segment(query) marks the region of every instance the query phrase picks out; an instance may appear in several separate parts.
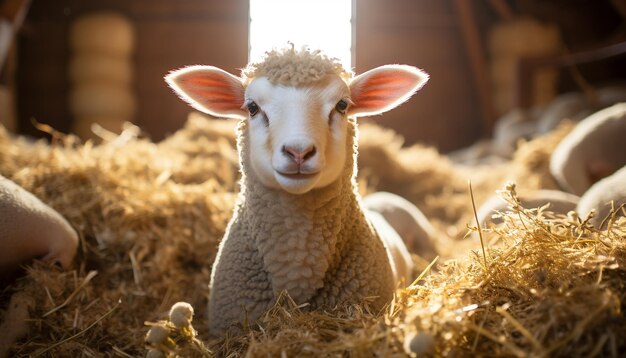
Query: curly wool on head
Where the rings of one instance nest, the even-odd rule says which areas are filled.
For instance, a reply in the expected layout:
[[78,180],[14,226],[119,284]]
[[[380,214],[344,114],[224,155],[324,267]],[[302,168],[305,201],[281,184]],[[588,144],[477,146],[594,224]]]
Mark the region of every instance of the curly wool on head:
[[253,78],[263,76],[267,78],[272,84],[298,87],[310,84],[316,82],[326,75],[333,74],[338,76],[347,82],[353,77],[353,72],[348,70],[344,69],[338,59],[329,57],[325,55],[319,50],[312,51],[305,47],[298,51],[292,46],[288,48],[276,49],[266,52],[261,62],[251,63],[242,71],[242,76],[245,80],[245,84],[249,84]]

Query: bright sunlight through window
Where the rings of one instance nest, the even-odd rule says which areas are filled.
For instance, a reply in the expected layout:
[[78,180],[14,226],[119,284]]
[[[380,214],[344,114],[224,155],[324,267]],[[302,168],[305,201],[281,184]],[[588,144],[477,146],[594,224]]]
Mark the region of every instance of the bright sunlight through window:
[[330,57],[337,57],[348,70],[352,67],[351,47],[352,43],[352,0],[250,0],[250,52],[249,56],[251,61],[257,60],[267,51],[286,46],[289,41],[299,48],[305,44],[312,49],[320,49]]

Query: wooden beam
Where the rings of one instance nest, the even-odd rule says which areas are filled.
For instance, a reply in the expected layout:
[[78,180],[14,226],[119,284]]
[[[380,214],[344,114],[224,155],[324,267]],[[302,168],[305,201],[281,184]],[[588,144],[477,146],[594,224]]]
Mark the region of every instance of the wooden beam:
[[30,4],[30,0],[5,0],[0,5],[0,73],[1,73],[8,55],[14,38],[22,24]]
[[490,79],[485,58],[472,7],[472,1],[466,0],[455,0],[456,11],[460,25],[461,33],[463,37],[467,53],[469,57],[475,87],[478,93],[481,108],[483,127],[483,137],[489,137],[492,135],[495,119],[492,102],[490,84]]
[[[567,67],[575,69],[577,65],[601,61],[615,56],[626,55],[626,41],[599,48],[569,54],[543,57],[535,57],[523,58],[518,62],[516,78],[517,89],[516,98],[516,106],[520,108],[530,108],[532,105],[532,85],[535,72],[542,68],[565,68]],[[587,85],[576,80],[583,91],[587,92],[590,90],[584,87]],[[578,76],[575,71],[574,76]]]

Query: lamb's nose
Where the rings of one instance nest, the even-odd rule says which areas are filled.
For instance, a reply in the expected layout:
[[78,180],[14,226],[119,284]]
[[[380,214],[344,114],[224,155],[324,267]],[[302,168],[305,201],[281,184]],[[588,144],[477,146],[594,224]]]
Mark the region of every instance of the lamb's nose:
[[313,144],[306,146],[300,146],[284,145],[282,148],[283,153],[292,160],[299,166],[307,160],[314,156],[316,153],[316,148]]

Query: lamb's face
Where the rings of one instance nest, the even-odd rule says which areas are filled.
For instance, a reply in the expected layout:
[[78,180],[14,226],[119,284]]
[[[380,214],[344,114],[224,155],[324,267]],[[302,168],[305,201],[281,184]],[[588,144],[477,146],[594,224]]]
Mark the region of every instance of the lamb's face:
[[428,76],[419,69],[404,65],[386,65],[374,69],[355,77],[347,84],[336,74],[331,72],[314,82],[304,81],[308,85],[294,86],[284,86],[275,84],[262,76],[253,79],[245,86],[246,80],[211,66],[192,66],[174,71],[165,77],[167,82],[181,98],[198,110],[215,116],[248,120],[248,155],[252,169],[263,185],[296,194],[302,194],[328,185],[337,179],[345,165],[347,156],[352,154],[352,149],[347,147],[347,127],[346,116],[356,117],[379,114],[394,108],[410,98],[427,81]]
[[305,87],[289,87],[273,84],[264,77],[254,79],[246,89],[244,106],[249,112],[249,155],[252,168],[259,179],[265,186],[286,191],[293,194],[302,194],[314,189],[323,187],[337,180],[345,165],[347,132],[346,116],[350,102],[350,89],[339,76],[329,75],[318,81]]

